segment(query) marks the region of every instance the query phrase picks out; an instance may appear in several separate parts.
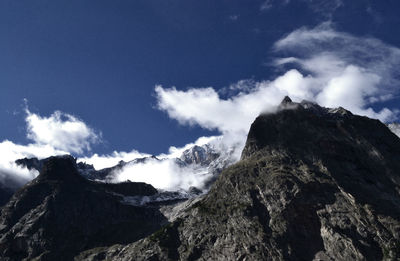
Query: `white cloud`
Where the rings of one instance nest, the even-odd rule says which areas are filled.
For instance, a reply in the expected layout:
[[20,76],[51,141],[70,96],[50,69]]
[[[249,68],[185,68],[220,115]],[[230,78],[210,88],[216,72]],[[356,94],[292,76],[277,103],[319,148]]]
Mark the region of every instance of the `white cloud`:
[[204,185],[205,181],[209,178],[211,174],[207,172],[207,168],[194,168],[193,166],[181,167],[172,159],[157,160],[155,159],[148,159],[145,163],[135,164],[129,164],[121,170],[115,172],[112,181],[115,182],[120,182],[128,180],[139,182],[144,182],[150,184],[159,189],[170,190],[175,191],[181,189],[187,190],[189,187],[194,186],[200,188]]
[[202,137],[198,138],[195,142],[186,144],[182,147],[179,147],[171,146],[168,151],[168,154],[161,154],[156,157],[160,158],[179,158],[185,150],[189,149],[195,145],[200,146],[207,144],[214,144],[214,143],[222,138],[222,136],[211,136],[209,137]]
[[8,140],[4,140],[4,141],[0,143],[0,155],[2,155],[0,158],[0,183],[4,183],[6,185],[12,187],[16,185],[16,184],[20,186],[24,184],[38,175],[38,172],[35,170],[29,170],[20,166],[15,163],[15,160],[23,158],[29,158],[36,157],[40,159],[55,155],[60,155],[65,154],[68,152],[56,150],[52,147],[48,145],[40,145],[36,144],[22,145],[16,144]]
[[91,144],[99,142],[100,136],[92,129],[86,125],[86,123],[72,115],[57,111],[48,117],[43,117],[37,114],[33,113],[26,109],[27,116],[25,120],[27,124],[27,137],[35,142],[35,144],[48,145],[54,148],[74,153],[81,154],[85,151],[91,151]]
[[276,52],[294,53],[298,57],[291,57],[277,60],[277,64],[296,64],[310,74],[317,88],[314,92],[316,101],[325,106],[342,106],[358,114],[380,119],[384,121],[392,120],[397,117],[395,110],[390,112],[387,108],[377,113],[367,107],[374,103],[388,100],[399,92],[399,81],[397,69],[400,64],[400,49],[384,43],[376,38],[366,37],[358,37],[345,33],[335,31],[330,23],[324,23],[312,29],[301,28],[289,34],[274,44]]
[[274,7],[275,5],[284,6],[290,3],[290,0],[266,0],[261,4],[260,9],[262,11],[266,11]]
[[100,141],[100,136],[98,135],[82,121],[71,115],[57,111],[48,117],[43,117],[37,114],[31,112],[26,108],[26,116],[25,120],[27,125],[27,137],[33,141],[33,143],[25,145],[16,144],[11,141],[7,140],[0,142],[0,178],[0,183],[10,187],[21,186],[38,175],[37,170],[29,170],[15,164],[15,160],[23,158],[31,158],[35,157],[41,159],[56,155],[60,155],[74,153],[82,153],[86,150],[90,150],[90,144]]
[[96,153],[92,155],[89,157],[84,157],[78,158],[77,162],[84,162],[88,164],[92,164],[96,170],[111,167],[116,165],[121,161],[129,162],[137,158],[149,157],[150,155],[151,154],[141,153],[135,150],[133,150],[129,152],[120,152],[114,151],[110,154],[104,155],[99,155]]
[[[217,129],[224,134],[230,132],[247,132],[249,125],[254,118],[253,116],[259,114],[262,109],[267,109],[276,104],[275,93],[273,93],[274,97],[271,97],[269,91],[265,92],[261,85],[254,87],[253,92],[249,93],[241,93],[229,99],[221,99],[218,93],[212,87],[206,88],[190,89],[186,91],[177,90],[176,88],[165,89],[161,86],[156,86],[155,90],[157,95],[159,109],[166,111],[170,117],[179,121],[179,123],[192,125],[197,124],[207,129]],[[275,92],[278,90],[270,90]]]
[[[394,77],[397,72],[397,68],[400,62],[400,49],[396,47],[388,45],[378,39],[370,37],[357,37],[347,33],[334,31],[331,23],[323,23],[320,25],[311,29],[303,27],[289,34],[275,43],[274,47],[275,51],[282,51],[295,54],[298,59],[294,62],[299,62],[304,68],[320,75],[327,72],[327,69],[333,69],[333,73],[340,73],[346,65],[351,65],[359,67],[369,72],[379,75],[382,79],[382,84],[392,86],[396,86],[398,82]],[[326,67],[319,68],[322,65]]]
[[216,90],[210,87],[204,88],[192,88],[185,91],[159,86],[155,87],[159,109],[167,112],[170,117],[177,120],[180,124],[197,125],[207,129],[218,129],[222,134],[235,133],[246,134],[251,123],[261,111],[273,111],[275,107],[285,95],[289,95],[292,99],[299,101],[303,99],[317,102],[321,105],[329,107],[336,107],[341,106],[355,113],[386,121],[395,119],[398,111],[385,108],[379,111],[374,111],[370,106],[374,103],[384,101],[391,98],[394,94],[399,92],[397,87],[396,70],[400,62],[400,49],[388,45],[377,39],[357,37],[333,30],[330,24],[325,23],[313,29],[302,28],[293,32],[276,42],[273,49],[278,53],[291,53],[295,55],[275,60],[275,66],[292,66],[285,73],[273,80],[260,82],[246,81],[238,83],[241,90],[247,90],[225,99],[221,98]]

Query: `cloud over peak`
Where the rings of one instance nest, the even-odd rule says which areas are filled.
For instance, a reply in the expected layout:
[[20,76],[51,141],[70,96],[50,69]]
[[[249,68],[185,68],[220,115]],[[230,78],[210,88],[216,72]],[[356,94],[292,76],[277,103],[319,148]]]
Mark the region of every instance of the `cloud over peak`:
[[369,107],[376,103],[387,101],[399,93],[399,76],[396,70],[400,64],[400,49],[389,45],[375,38],[369,37],[357,37],[347,33],[335,31],[331,23],[324,23],[314,28],[303,27],[292,32],[274,44],[274,51],[278,53],[293,54],[291,56],[276,60],[276,65],[280,66],[297,65],[312,78],[315,86],[314,91],[314,100],[322,105],[330,107],[342,106],[357,114],[364,115],[384,121],[390,121],[397,118],[397,110],[391,111],[385,108],[378,112]]
[[278,68],[286,70],[278,78],[258,82],[252,81],[241,81],[232,87],[240,86],[239,92],[223,99],[213,87],[178,90],[174,88],[164,88],[158,84],[155,89],[159,109],[166,112],[170,118],[176,119],[180,124],[197,125],[207,129],[217,129],[224,135],[235,133],[246,134],[251,123],[261,112],[272,112],[283,97],[287,95],[298,101],[305,99],[316,102],[323,106],[330,107],[337,107],[341,106],[355,113],[386,121],[390,121],[397,118],[398,111],[385,108],[378,111],[371,105],[390,99],[399,92],[396,70],[400,64],[400,49],[386,44],[379,40],[374,38],[357,37],[346,33],[335,31],[330,23],[324,23],[312,29],[303,27],[292,32],[276,42],[273,47],[274,53],[280,57],[272,64]]

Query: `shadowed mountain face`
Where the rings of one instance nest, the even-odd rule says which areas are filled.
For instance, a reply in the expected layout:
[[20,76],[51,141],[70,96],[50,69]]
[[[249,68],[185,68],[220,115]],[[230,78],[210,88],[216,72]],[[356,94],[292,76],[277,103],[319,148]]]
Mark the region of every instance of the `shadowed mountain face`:
[[367,260],[395,260],[400,257],[400,139],[379,121],[354,115],[343,109],[327,109],[308,102],[294,103],[285,98],[277,113],[260,115],[252,124],[240,162],[224,170],[205,197],[188,207],[172,223],[150,236],[135,243],[85,251],[78,256],[75,260],[95,260],[107,258],[111,260],[158,260]]
[[42,170],[39,176],[19,190],[1,210],[0,223],[0,252],[1,260],[70,260],[81,251],[90,248],[102,246],[108,246],[118,243],[128,243],[133,242],[150,234],[160,228],[166,221],[162,214],[156,208],[135,206],[123,204],[123,196],[151,196],[158,192],[152,186],[142,183],[105,184],[88,181],[78,173],[74,159],[68,156],[50,158],[44,162]]
[[0,184],[0,207],[7,203],[9,199],[10,199],[14,192],[14,190],[8,187],[6,187],[2,184]]

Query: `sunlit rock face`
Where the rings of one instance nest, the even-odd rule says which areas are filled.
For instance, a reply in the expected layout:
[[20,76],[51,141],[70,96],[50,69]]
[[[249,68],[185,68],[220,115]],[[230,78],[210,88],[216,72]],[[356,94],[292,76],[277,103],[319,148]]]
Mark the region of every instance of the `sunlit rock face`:
[[381,122],[364,117],[354,115],[342,108],[328,109],[308,102],[294,103],[286,99],[277,113],[260,115],[252,124],[240,161],[222,172],[208,194],[182,211],[172,223],[147,238],[131,244],[101,249],[92,249],[80,254],[76,260],[96,260],[99,256],[113,260],[129,260],[134,256],[136,260],[348,260],[395,260],[400,258],[400,139]]

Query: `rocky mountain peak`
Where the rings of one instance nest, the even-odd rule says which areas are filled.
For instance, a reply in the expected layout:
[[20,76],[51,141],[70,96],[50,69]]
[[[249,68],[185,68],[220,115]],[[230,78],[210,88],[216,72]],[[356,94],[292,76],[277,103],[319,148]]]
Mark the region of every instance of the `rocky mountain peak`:
[[192,164],[209,165],[213,160],[217,159],[220,155],[207,144],[201,146],[195,145],[189,149],[184,151],[181,156],[180,159],[181,160],[187,164]]
[[46,159],[43,164],[42,170],[36,180],[44,181],[48,180],[49,181],[54,180],[52,181],[75,182],[84,182],[85,180],[79,173],[77,169],[76,159],[69,155],[65,155],[61,156],[54,156]]
[[36,158],[28,158],[24,157],[26,158],[18,159],[15,162],[15,163],[20,166],[28,168],[30,170],[34,169],[40,171],[42,167],[43,163],[42,161]]
[[112,260],[128,260],[133,256],[138,260],[353,260],[399,260],[400,253],[400,139],[380,121],[354,115],[342,108],[330,109],[309,102],[291,103],[275,113],[259,115],[251,126],[241,160],[222,172],[207,194],[189,207],[172,223],[153,235],[135,243],[84,253],[77,260],[96,260],[96,255]]
[[[265,146],[272,147],[278,146],[287,150],[296,149],[302,149],[304,152],[314,148],[324,140],[335,139],[339,137],[344,138],[343,136],[345,129],[349,128],[346,136],[348,139],[351,131],[353,135],[362,135],[363,129],[358,126],[353,126],[359,124],[366,124],[367,118],[354,115],[350,112],[341,107],[337,108],[324,108],[315,103],[307,101],[302,101],[301,103],[291,102],[282,107],[275,113],[262,114],[256,118],[250,129],[245,147],[242,153],[242,159],[248,157]],[[380,124],[369,124],[377,128],[383,128],[380,132],[384,131],[388,134],[384,125]],[[323,146],[312,152],[316,153],[321,149],[325,151],[330,148]],[[358,128],[361,133],[355,133]]]
[[280,104],[282,105],[286,105],[292,103],[292,99],[288,96],[285,96],[283,100],[282,100]]

